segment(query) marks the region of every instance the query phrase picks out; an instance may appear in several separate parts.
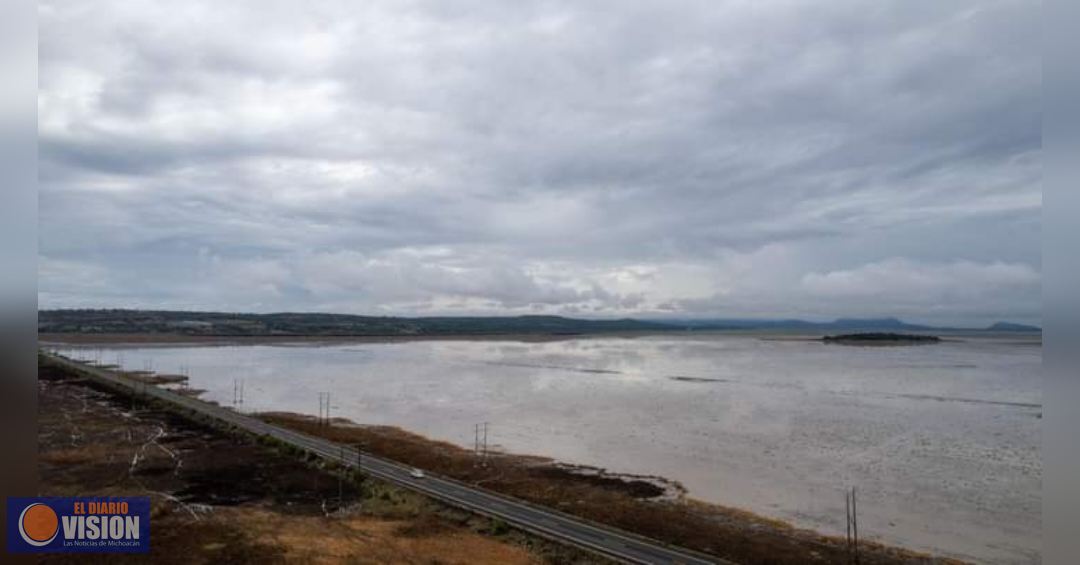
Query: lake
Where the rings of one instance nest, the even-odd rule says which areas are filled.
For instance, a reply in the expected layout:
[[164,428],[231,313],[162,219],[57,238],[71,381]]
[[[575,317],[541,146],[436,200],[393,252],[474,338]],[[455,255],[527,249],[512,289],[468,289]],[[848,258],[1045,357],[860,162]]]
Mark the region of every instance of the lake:
[[552,341],[470,340],[227,346],[186,345],[86,348],[73,355],[121,363],[125,368],[190,373],[192,387],[208,390],[202,398],[232,405],[235,378],[244,380],[244,411],[289,411],[318,414],[319,392],[330,391],[332,415],[367,424],[391,425],[472,448],[476,423],[489,422],[488,442],[498,448],[631,473],[657,475],[682,482],[691,497],[746,509],[820,531],[844,534],[844,488],[858,487],[860,534],[890,543],[983,562],[1036,563],[1041,560],[1042,401],[1040,341],[1018,337],[969,337],[932,345],[900,347],[858,347],[758,336],[702,333],[637,337],[586,337]]

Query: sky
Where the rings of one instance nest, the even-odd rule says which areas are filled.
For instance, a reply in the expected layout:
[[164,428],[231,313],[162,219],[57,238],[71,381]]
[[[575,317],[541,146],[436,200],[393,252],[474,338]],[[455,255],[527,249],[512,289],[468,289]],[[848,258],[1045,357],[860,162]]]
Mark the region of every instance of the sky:
[[385,315],[482,314],[555,314],[584,317],[809,318],[892,316],[924,323],[983,325],[999,320],[1041,322],[1042,111],[1041,4],[1035,0],[632,1],[557,1],[173,2],[42,0],[39,4],[39,308],[110,307],[266,312],[313,311]]

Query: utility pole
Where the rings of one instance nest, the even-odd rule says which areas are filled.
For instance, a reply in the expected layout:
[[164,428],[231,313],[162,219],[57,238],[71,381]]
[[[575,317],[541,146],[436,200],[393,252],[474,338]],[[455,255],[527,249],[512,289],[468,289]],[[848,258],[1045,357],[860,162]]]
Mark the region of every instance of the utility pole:
[[477,459],[479,459],[486,465],[488,450],[488,445],[487,438],[489,422],[480,423],[474,424],[474,454]]
[[857,513],[857,507],[856,488],[852,486],[852,512],[853,532],[854,544],[855,564],[859,565],[860,561],[858,542],[859,538],[858,534]]
[[848,555],[848,562],[852,562],[851,550],[852,546],[851,525],[851,501],[849,492],[845,490],[845,512],[846,534],[846,548]]
[[849,561],[859,565],[860,560],[858,544],[857,507],[856,492],[856,488],[852,487],[850,492],[845,491],[845,497],[847,544],[847,548],[849,556]]
[[320,405],[320,409],[318,423],[321,426],[329,425],[330,415],[330,392],[319,392]]

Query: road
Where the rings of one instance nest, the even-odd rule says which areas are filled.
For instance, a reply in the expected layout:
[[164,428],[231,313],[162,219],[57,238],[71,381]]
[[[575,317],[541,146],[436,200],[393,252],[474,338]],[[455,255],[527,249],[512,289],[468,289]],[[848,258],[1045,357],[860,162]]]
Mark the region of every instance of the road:
[[268,436],[308,451],[322,458],[351,467],[358,466],[366,474],[479,514],[500,519],[518,528],[559,542],[572,544],[624,562],[643,564],[677,564],[694,565],[730,562],[667,545],[640,536],[601,525],[427,472],[425,478],[414,478],[410,473],[413,468],[347,446],[270,424],[223,407],[130,379],[117,373],[54,354],[46,354],[54,361],[110,385],[128,389],[138,394],[154,397],[208,417],[219,420],[256,435]]

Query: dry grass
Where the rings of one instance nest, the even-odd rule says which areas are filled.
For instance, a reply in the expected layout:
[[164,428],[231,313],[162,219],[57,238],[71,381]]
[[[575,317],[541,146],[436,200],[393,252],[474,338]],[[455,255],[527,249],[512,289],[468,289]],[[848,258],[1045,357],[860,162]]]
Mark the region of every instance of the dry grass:
[[[377,481],[366,481],[362,488],[346,482],[344,507],[338,507],[338,478],[330,472],[313,467],[250,440],[227,436],[145,405],[130,415],[131,403],[66,379],[61,372],[45,366],[39,373],[39,454],[42,494],[51,496],[98,495],[151,496],[151,553],[125,556],[125,562],[193,564],[242,563],[396,563],[427,564],[584,562],[577,553],[533,539],[485,536],[486,522],[446,508],[423,497]],[[43,562],[112,563],[116,557],[105,554],[55,555],[44,557]],[[152,436],[162,447],[146,444]],[[138,465],[131,466],[134,454],[139,453]]]
[[290,516],[255,508],[224,509],[217,518],[240,526],[260,544],[283,547],[283,557],[288,561],[314,563],[432,563],[455,564],[534,564],[540,561],[524,550],[447,524],[432,517],[419,520],[389,520],[362,516],[342,519],[310,516]]
[[[552,465],[548,460],[535,457],[504,455],[492,457],[485,466],[480,464],[472,452],[448,443],[431,440],[393,427],[377,426],[359,426],[340,419],[331,426],[322,426],[309,416],[280,413],[261,414],[265,421],[346,444],[360,443],[370,452],[508,495],[659,540],[719,556],[736,562],[790,564],[847,562],[844,540],[794,528],[788,524],[741,510],[684,499],[655,499],[658,490],[653,483],[583,476]],[[866,564],[961,563],[871,542],[860,543],[861,562]]]
[[[497,540],[479,534],[491,524],[450,510],[420,496],[368,479],[361,490],[347,484],[346,499],[356,510],[344,517],[326,518],[324,510],[336,511],[338,478],[323,470],[309,468],[293,457],[189,423],[158,409],[143,407],[127,418],[132,403],[87,388],[84,383],[60,382],[55,370],[45,366],[38,410],[43,494],[61,495],[169,493],[186,501],[213,505],[214,512],[197,520],[161,495],[154,498],[153,551],[145,561],[172,563],[347,561],[363,563],[476,563],[490,554],[495,562],[528,562],[542,554],[549,563],[589,562],[585,554],[511,533]],[[740,563],[845,563],[844,541],[825,537],[739,510],[688,500],[656,500],[658,489],[651,481],[579,475],[538,457],[496,456],[482,467],[470,451],[390,427],[364,427],[341,421],[330,427],[319,426],[309,417],[268,413],[266,420],[346,444],[363,443],[368,451],[533,502],[661,540],[721,556]],[[879,564],[949,562],[881,545],[864,544],[862,563]],[[161,449],[147,449],[134,474],[128,472],[133,455],[160,426],[169,432],[160,441],[184,460],[181,467]],[[531,555],[521,545],[535,549]]]

